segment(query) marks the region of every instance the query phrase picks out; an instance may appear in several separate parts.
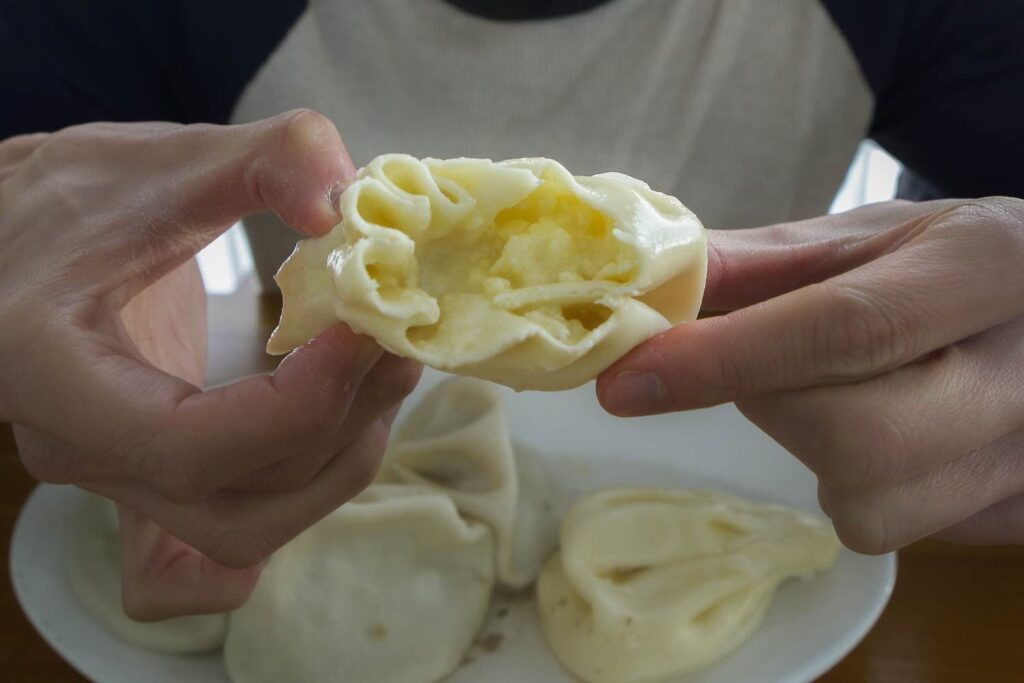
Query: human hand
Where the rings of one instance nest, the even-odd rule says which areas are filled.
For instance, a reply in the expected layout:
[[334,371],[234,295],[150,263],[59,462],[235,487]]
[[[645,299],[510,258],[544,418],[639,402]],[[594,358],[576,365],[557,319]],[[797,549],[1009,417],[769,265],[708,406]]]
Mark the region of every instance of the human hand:
[[265,121],[232,127],[155,124],[90,124],[52,134],[13,138],[0,144],[0,330],[0,418],[13,422],[25,468],[44,481],[76,484],[117,501],[226,568],[253,567],[275,549],[365,487],[376,471],[395,406],[417,381],[419,366],[382,353],[377,345],[338,325],[287,357],[276,372],[205,392],[198,388],[201,375],[167,367],[139,342],[141,328],[129,330],[120,314],[139,293],[182,264],[240,217],[261,210],[273,210],[288,224],[308,235],[322,234],[338,221],[336,196],[355,173],[333,125],[313,112],[295,112]]
[[[226,612],[236,608],[245,602],[256,584],[263,564],[241,569],[224,567],[161,529],[151,521],[129,507],[118,504],[117,508],[121,541],[122,604],[126,613],[136,619],[147,620],[189,614]],[[126,332],[143,357],[155,367],[198,386],[203,386],[206,371],[207,329],[206,296],[197,264],[191,259],[132,298],[121,311],[120,316]]]
[[877,204],[844,214],[766,228],[709,234],[709,272],[705,308],[734,312],[681,325],[639,346],[600,376],[597,391],[604,408],[617,415],[639,415],[697,408],[734,401],[743,414],[808,466],[819,478],[819,500],[846,546],[865,553],[887,552],[926,536],[971,543],[1024,543],[1024,200],[990,197],[984,200]]

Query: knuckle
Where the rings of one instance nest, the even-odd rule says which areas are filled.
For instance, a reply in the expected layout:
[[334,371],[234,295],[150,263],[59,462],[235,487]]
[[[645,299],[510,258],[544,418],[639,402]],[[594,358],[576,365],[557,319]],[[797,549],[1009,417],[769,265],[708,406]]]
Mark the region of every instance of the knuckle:
[[[941,222],[941,226],[954,237],[961,239],[970,238],[974,244],[983,244],[1001,259],[1005,259],[1007,254],[1024,254],[1024,200],[1007,197],[991,197],[967,202],[952,210],[950,216],[951,220]],[[963,230],[965,225],[970,226],[970,230]]]
[[246,529],[229,525],[216,530],[205,544],[196,546],[208,557],[223,566],[233,569],[246,569],[256,565],[267,557],[281,545],[270,540],[258,534],[248,532]]
[[56,484],[74,483],[75,479],[66,469],[62,459],[51,454],[43,454],[36,452],[22,452],[21,457],[23,465],[30,476],[41,482]]
[[420,380],[423,371],[423,367],[420,363],[406,362],[402,365],[394,381],[394,389],[392,394],[396,401],[401,400],[407,397],[414,391]]
[[874,411],[864,414],[860,410],[850,409],[842,414],[829,428],[831,440],[828,456],[824,461],[820,475],[834,487],[852,490],[862,490],[883,486],[897,478],[904,469],[907,456],[907,436],[897,414],[884,414]]
[[376,478],[381,462],[381,458],[378,453],[374,455],[365,455],[355,459],[354,465],[350,472],[350,476],[349,480],[353,489],[352,496],[368,488]]
[[307,145],[311,143],[320,143],[331,140],[337,136],[333,122],[324,115],[315,110],[308,108],[300,108],[286,113],[282,116],[284,134],[288,140]]
[[346,478],[353,496],[368,487],[376,478],[380,468],[388,437],[388,428],[380,419],[371,427],[366,436],[348,459],[346,474]]
[[[721,393],[733,391],[740,395],[756,392],[761,384],[770,384],[769,378],[776,376],[774,372],[775,368],[767,368],[759,364],[755,373],[748,367],[749,359],[745,352],[745,347],[729,347],[722,352],[713,354],[713,362],[698,363],[691,366],[692,374],[688,373],[686,382],[698,390],[714,393]],[[705,329],[709,335],[721,339],[729,339],[746,324],[744,318],[767,314],[765,302],[758,302],[748,308],[705,320]],[[670,359],[659,351],[653,358],[659,366],[671,365]]]
[[25,469],[32,477],[41,482],[56,484],[70,484],[84,481],[84,458],[70,447],[66,447],[62,444],[56,446],[44,438],[40,438],[35,434],[19,433],[17,441],[20,458]]
[[397,359],[384,375],[378,381],[376,377],[372,380],[373,384],[371,395],[371,400],[376,404],[389,407],[405,399],[416,387],[422,373],[422,365],[403,359]]
[[815,340],[813,361],[835,380],[863,377],[888,368],[913,355],[914,344],[910,332],[915,321],[910,313],[891,301],[880,301],[875,294],[862,291],[853,285],[825,282],[828,304],[824,316],[816,320],[813,335]]
[[832,512],[832,520],[837,535],[844,546],[860,554],[878,555],[893,551],[897,547],[890,531],[891,527],[884,507],[875,505],[863,504],[853,501],[830,498],[829,507]]
[[899,517],[898,510],[902,507],[891,496],[901,496],[900,489],[853,492],[835,489],[826,484],[820,484],[819,495],[828,511],[837,535],[844,546],[860,554],[879,555],[895,551],[905,543],[913,532],[907,526],[907,520]]
[[955,223],[960,224],[964,222],[981,225],[1020,224],[1024,219],[1024,200],[1010,197],[1002,197],[996,196],[975,200],[967,201],[954,208],[951,213],[958,219]]

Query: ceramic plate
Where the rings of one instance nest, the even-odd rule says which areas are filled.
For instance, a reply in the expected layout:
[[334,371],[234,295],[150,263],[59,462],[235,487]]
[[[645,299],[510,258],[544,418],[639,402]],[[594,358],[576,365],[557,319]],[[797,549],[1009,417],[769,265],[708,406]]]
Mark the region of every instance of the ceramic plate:
[[[641,485],[717,489],[817,512],[815,480],[781,448],[746,421],[731,405],[683,414],[626,420],[609,417],[598,406],[591,385],[568,393],[503,393],[516,439],[545,454],[563,492],[562,508],[584,492],[611,485]],[[229,683],[218,653],[200,656],[172,656],[151,653],[123,643],[94,622],[74,599],[65,577],[65,542],[61,533],[83,494],[74,488],[43,485],[34,492],[20,515],[11,543],[11,576],[18,599],[36,629],[71,664],[89,678],[100,683]],[[832,570],[810,581],[790,581],[782,585],[759,631],[730,656],[711,667],[670,683],[803,683],[814,679],[841,659],[870,630],[889,598],[895,578],[895,556],[866,557],[843,550]],[[450,679],[451,683],[568,683],[572,681],[548,651],[539,630],[532,599],[496,598],[477,644]],[[407,407],[444,376],[429,370]]]

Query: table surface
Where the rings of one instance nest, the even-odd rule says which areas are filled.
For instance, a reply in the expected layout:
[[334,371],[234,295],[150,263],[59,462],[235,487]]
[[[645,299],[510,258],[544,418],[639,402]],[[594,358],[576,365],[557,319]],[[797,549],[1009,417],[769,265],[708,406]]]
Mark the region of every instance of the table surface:
[[[925,541],[902,550],[899,559],[899,574],[892,601],[871,633],[843,662],[819,680],[823,683],[997,683],[1024,682],[1024,547],[983,548],[963,547]],[[263,354],[263,344],[276,319],[279,303],[274,297],[260,297],[251,281],[231,296],[213,296],[210,301],[210,383],[214,383],[271,368],[274,361]],[[14,681],[76,682],[85,680],[60,659],[34,631],[16,603],[8,576],[0,590],[0,679]],[[0,542],[3,572],[7,573],[10,536],[19,510],[34,484],[21,467],[9,426],[0,424]]]

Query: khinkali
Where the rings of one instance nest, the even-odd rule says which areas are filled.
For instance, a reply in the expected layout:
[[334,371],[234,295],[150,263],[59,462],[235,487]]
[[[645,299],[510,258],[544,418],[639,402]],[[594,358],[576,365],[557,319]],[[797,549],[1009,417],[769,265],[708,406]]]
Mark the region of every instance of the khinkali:
[[450,673],[461,661],[483,621],[494,581],[493,535],[485,525],[462,518],[448,496],[413,486],[375,484],[273,554],[249,602],[231,615],[224,655],[228,672],[235,683],[320,683],[331,681],[367,683],[430,683]]
[[540,458],[528,449],[513,443],[501,398],[493,384],[470,378],[450,378],[429,391],[396,430],[381,469],[380,480],[425,486],[450,496],[462,515],[485,522],[495,533],[497,577],[501,583],[514,588],[524,587],[534,581],[544,561],[556,545],[557,521],[552,513],[552,488]]
[[125,641],[150,650],[177,654],[202,652],[218,649],[224,641],[228,620],[227,615],[206,615],[179,617],[158,622],[142,623],[129,619],[122,607],[122,587],[121,554],[116,507],[112,501],[83,492],[83,500],[78,513],[70,521],[67,573],[72,592],[90,614],[106,628]]
[[813,516],[776,505],[753,502],[715,492],[621,488],[593,493],[571,508],[561,525],[561,550],[548,561],[538,581],[537,598],[543,632],[556,656],[570,671],[589,683],[641,683],[660,680],[708,665],[734,649],[757,628],[778,584],[789,576],[808,576],[833,565],[840,544],[830,526]]
[[556,160],[533,158],[494,162],[483,159],[419,160],[403,154],[387,154],[370,161],[340,198],[343,220],[326,236],[301,242],[275,276],[283,295],[282,319],[266,347],[270,353],[288,352],[339,320],[374,338],[389,351],[453,373],[479,377],[520,389],[560,390],[586,383],[641,341],[697,315],[703,293],[707,263],[705,231],[697,217],[673,197],[658,193],[639,180],[615,172],[575,178]]

